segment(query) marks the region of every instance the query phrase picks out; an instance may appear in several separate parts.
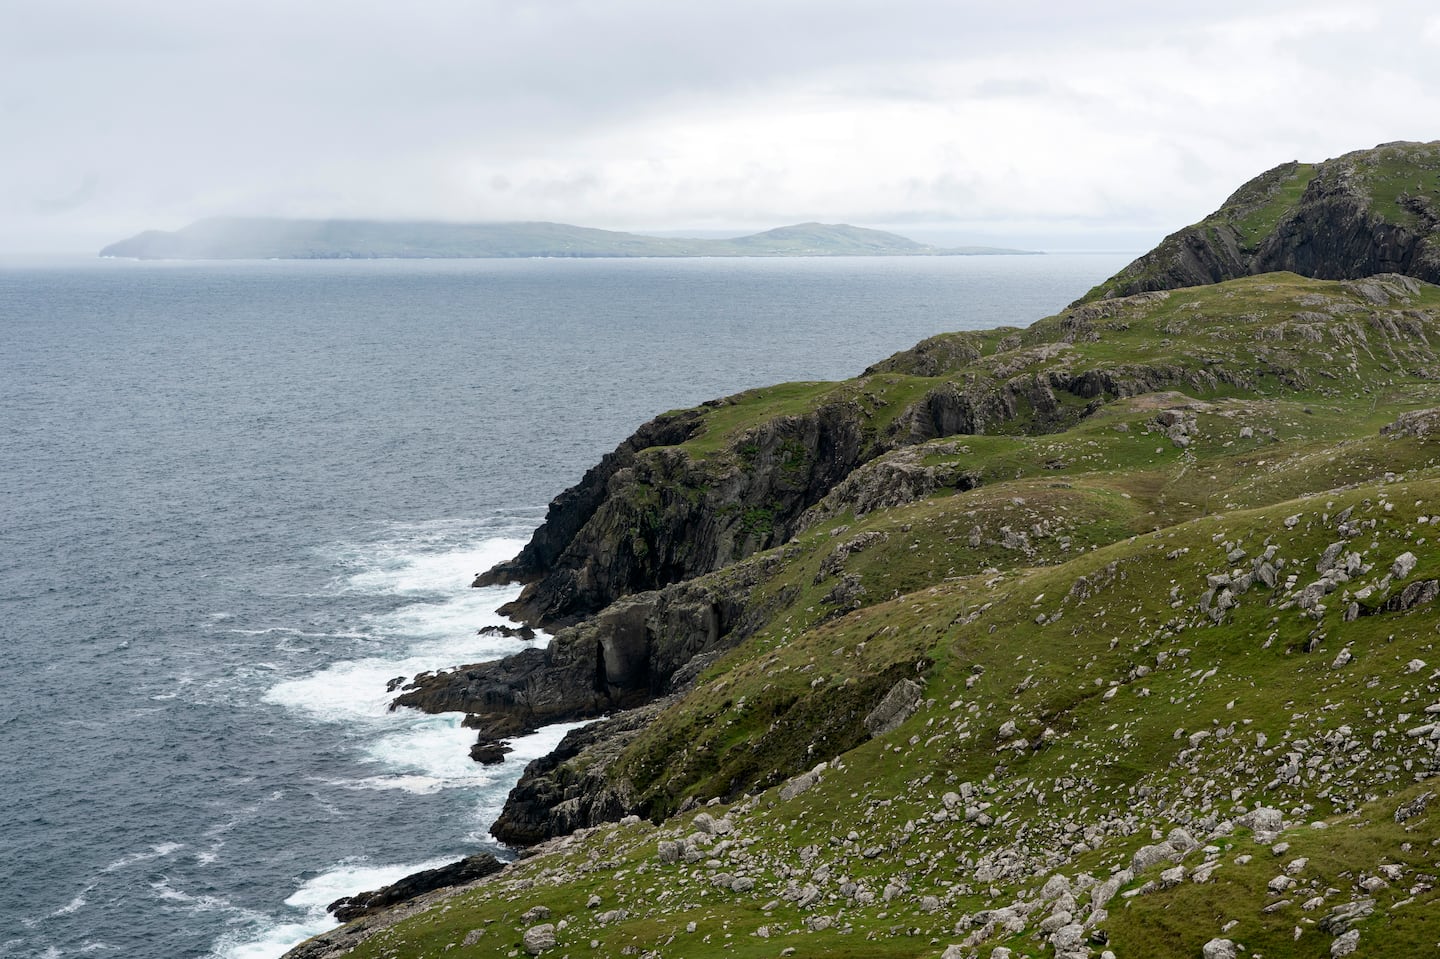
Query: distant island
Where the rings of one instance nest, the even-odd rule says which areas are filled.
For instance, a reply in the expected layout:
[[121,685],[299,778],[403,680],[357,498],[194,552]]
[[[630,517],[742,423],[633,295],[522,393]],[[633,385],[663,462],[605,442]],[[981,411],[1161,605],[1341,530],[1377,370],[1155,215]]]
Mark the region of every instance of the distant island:
[[100,257],[147,259],[288,259],[633,257],[939,256],[1028,254],[1035,251],[976,246],[943,248],[926,245],[893,233],[841,224],[804,223],[733,238],[658,237],[545,222],[469,223],[219,217],[203,219],[177,231],[147,231],[103,248]]

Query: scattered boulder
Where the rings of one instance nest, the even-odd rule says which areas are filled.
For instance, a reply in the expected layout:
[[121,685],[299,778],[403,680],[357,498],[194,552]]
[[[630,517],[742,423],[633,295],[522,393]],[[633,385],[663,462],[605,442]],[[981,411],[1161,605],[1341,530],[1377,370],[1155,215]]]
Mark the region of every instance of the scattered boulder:
[[1130,867],[1131,872],[1137,874],[1143,872],[1159,863],[1173,861],[1177,856],[1176,850],[1168,843],[1158,843],[1144,846],[1137,850],[1133,855]]
[[545,923],[529,928],[524,932],[522,941],[525,950],[529,955],[537,956],[557,946],[556,926],[551,923]]
[[1283,828],[1283,815],[1279,810],[1269,807],[1260,807],[1236,819],[1237,826],[1252,829],[1256,843],[1267,844],[1274,842]]
[[1371,898],[1363,898],[1338,906],[1319,922],[1319,929],[1332,935],[1338,936],[1349,930],[1354,923],[1373,914],[1375,909],[1375,900]]
[[1214,938],[1204,944],[1202,951],[1203,959],[1237,959],[1237,950],[1235,945],[1230,939]]
[[821,763],[814,768],[804,773],[797,775],[785,783],[780,790],[780,800],[788,801],[808,790],[820,781],[821,773],[828,767],[828,763]]
[[1330,954],[1333,957],[1349,956],[1357,950],[1360,934],[1358,930],[1351,929],[1337,937],[1331,945]]

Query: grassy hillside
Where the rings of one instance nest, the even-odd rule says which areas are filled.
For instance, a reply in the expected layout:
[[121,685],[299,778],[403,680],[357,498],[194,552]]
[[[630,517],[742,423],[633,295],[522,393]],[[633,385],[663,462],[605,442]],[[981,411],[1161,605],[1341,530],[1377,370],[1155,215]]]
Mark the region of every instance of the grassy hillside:
[[1433,283],[1440,280],[1440,140],[1428,143],[1396,142],[1354,152],[1320,163],[1287,162],[1246,183],[1208,217],[1167,237],[1161,244],[1085,295],[1087,301],[1188,286],[1283,270],[1321,278],[1357,278],[1381,272],[1401,272]]
[[1440,770],[1440,530],[1440,367],[1431,345],[1440,334],[1440,289],[1400,277],[1341,283],[1277,274],[1078,307],[1028,328],[937,337],[842,384],[797,384],[752,392],[701,409],[705,422],[687,442],[640,453],[742,469],[755,431],[826,404],[853,404],[875,437],[911,433],[934,395],[1013,393],[1024,401],[982,434],[916,438],[874,456],[807,510],[785,543],[742,562],[765,570],[747,600],[765,621],[703,671],[694,688],[605,755],[583,752],[571,762],[633,789],[646,815],[555,840],[495,878],[347,928],[333,938],[359,957],[548,955],[957,957],[1228,955],[1223,939],[1257,959],[1347,955],[1429,956],[1440,939],[1440,821],[1432,797]]

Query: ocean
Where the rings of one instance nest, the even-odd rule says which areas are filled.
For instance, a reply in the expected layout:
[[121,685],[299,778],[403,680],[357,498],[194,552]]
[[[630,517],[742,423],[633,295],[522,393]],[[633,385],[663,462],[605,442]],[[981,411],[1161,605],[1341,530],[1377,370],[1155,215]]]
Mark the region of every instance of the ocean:
[[1131,259],[1118,254],[932,258],[173,262],[0,260],[0,767],[1,957],[195,957],[269,959],[333,924],[323,909],[330,901],[481,850],[508,855],[487,833],[524,764],[554,746],[568,726],[545,728],[492,768],[471,763],[458,717],[387,711],[387,680],[515,652],[523,641],[479,635],[515,588],[469,589],[474,574],[518,551],[553,497],[650,416],[778,380],[845,378],[937,331],[1025,324],[1059,309]]

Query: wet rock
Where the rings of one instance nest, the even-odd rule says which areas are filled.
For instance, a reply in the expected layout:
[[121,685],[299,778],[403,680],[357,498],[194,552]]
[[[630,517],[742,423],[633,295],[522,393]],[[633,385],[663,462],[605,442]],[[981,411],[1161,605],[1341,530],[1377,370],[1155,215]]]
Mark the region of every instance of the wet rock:
[[435,890],[469,883],[499,872],[504,865],[489,854],[478,854],[445,866],[414,873],[379,889],[337,899],[326,909],[342,922],[348,922],[409,900]]
[[469,753],[471,759],[483,765],[493,765],[503,762],[505,755],[514,750],[508,743],[489,739],[482,739],[470,748]]
[[526,641],[533,641],[537,635],[536,631],[528,625],[522,625],[518,627],[514,627],[502,624],[483,627],[477,633],[483,636],[493,636],[507,638],[516,638]]

